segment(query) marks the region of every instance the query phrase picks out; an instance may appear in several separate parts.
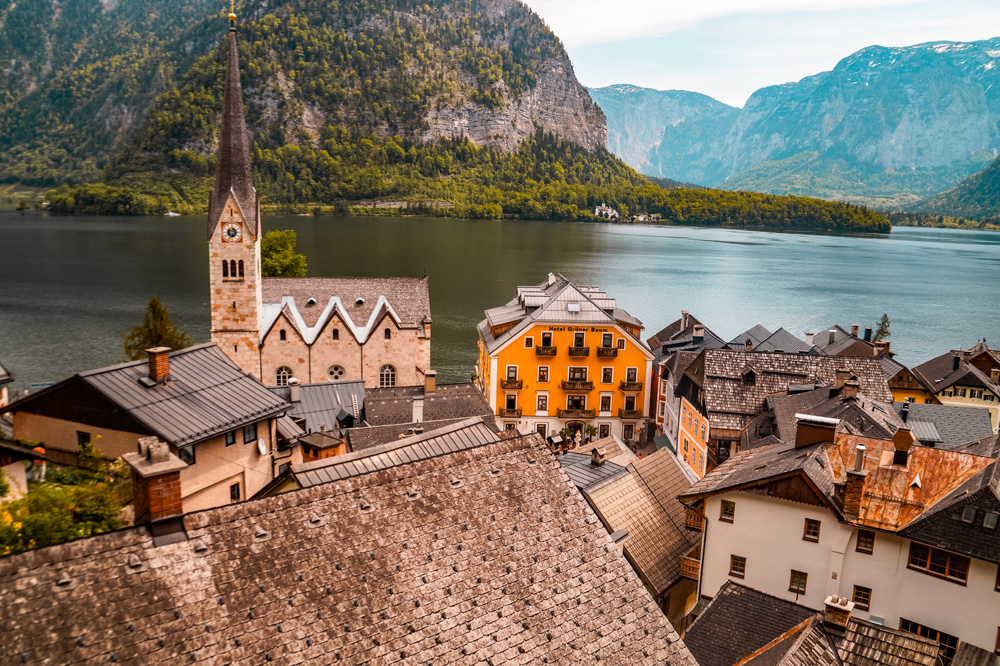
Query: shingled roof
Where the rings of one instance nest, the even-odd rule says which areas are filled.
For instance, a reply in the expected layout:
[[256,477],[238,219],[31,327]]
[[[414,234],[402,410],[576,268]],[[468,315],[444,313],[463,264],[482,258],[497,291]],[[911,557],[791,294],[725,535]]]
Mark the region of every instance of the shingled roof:
[[[983,408],[954,405],[939,405],[913,402],[907,403],[907,423],[917,431],[917,423],[924,422],[933,424],[935,430],[940,436],[940,441],[934,445],[943,448],[954,448],[989,436],[993,433],[989,410]],[[904,403],[893,403],[893,408],[898,414],[902,413]]]
[[432,393],[426,393],[424,386],[372,388],[368,390],[365,403],[365,420],[367,424],[374,426],[397,424],[407,424],[413,421],[413,403],[415,398],[423,397],[422,421],[436,421],[484,416],[493,416],[493,411],[480,390],[472,382],[459,384],[439,384]]
[[[912,372],[934,395],[957,384],[963,386],[980,387],[992,392],[995,396],[1000,397],[1000,385],[992,381],[990,377],[965,359],[974,352],[951,351],[912,368]],[[980,349],[980,353],[986,351],[995,358],[993,350]]]
[[531,435],[456,452],[437,459],[421,459],[368,473],[364,471],[313,488],[186,515],[187,540],[156,548],[144,526],[0,559],[0,623],[4,628],[0,663],[123,663],[309,663],[516,664],[593,662],[696,665],[690,654],[539,436]]

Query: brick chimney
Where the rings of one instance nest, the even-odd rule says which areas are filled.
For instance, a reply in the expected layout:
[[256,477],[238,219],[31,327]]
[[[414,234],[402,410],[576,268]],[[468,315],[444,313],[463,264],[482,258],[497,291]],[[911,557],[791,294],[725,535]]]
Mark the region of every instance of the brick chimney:
[[902,426],[894,434],[892,439],[894,447],[893,465],[906,466],[908,462],[908,454],[910,449],[914,443],[915,438],[910,428],[906,426]]
[[836,370],[836,381],[835,388],[842,389],[845,383],[852,378],[853,374],[851,370],[845,367],[841,367]]
[[128,453],[122,456],[132,469],[133,499],[136,523],[156,524],[183,514],[183,505],[181,492],[180,471],[189,466],[170,452],[168,444],[155,437],[142,437],[138,442],[138,452]]
[[856,457],[853,469],[848,469],[844,498],[844,505],[843,509],[845,517],[856,519],[860,513],[864,484],[868,471],[864,469],[864,454],[866,450],[866,446],[860,445],[856,448]]
[[145,350],[148,356],[149,372],[149,378],[158,383],[162,383],[169,378],[169,352],[172,350],[168,347],[156,347]]
[[851,601],[846,597],[840,597],[835,595],[831,595],[826,598],[824,602],[824,627],[828,630],[841,634],[846,631],[855,603]]
[[841,395],[843,400],[856,399],[860,389],[860,382],[855,379],[849,379],[845,381],[841,390]]
[[851,329],[851,334],[853,337],[857,337],[859,332],[860,328],[859,324],[854,323],[856,324],[852,324]]
[[795,448],[798,449],[824,442],[833,442],[837,427],[840,421],[835,419],[804,414],[795,414],[796,424]]
[[435,393],[436,389],[436,370],[427,370],[424,374],[424,395],[431,395]]

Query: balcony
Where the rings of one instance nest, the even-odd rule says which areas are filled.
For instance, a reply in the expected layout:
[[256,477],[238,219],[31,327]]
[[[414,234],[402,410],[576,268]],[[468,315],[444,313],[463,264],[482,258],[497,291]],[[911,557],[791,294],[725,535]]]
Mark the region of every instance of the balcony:
[[499,410],[499,417],[504,418],[520,418],[522,414],[522,409],[518,408],[519,409],[503,409]]
[[618,414],[619,418],[624,419],[638,419],[642,418],[642,410],[638,409],[619,409]]
[[638,392],[642,391],[643,387],[643,382],[635,381],[621,381],[619,387],[620,390],[624,392]]
[[681,558],[681,575],[682,577],[697,581],[700,575],[700,560],[686,556]]
[[596,411],[592,409],[557,409],[557,418],[564,419],[582,419],[595,418],[596,414]]
[[557,350],[556,346],[536,346],[535,349],[536,356],[541,356],[552,357],[556,356]]
[[500,385],[501,389],[506,390],[521,390],[523,387],[523,380],[516,380],[508,379],[506,380],[501,380]]
[[569,349],[569,356],[579,358],[584,357],[588,357],[590,354],[590,347],[578,347],[570,346]]
[[702,532],[704,527],[704,516],[695,509],[691,507],[687,507],[686,510],[685,527],[689,530],[700,532]]
[[597,347],[597,358],[616,358],[618,354],[618,349],[613,347]]
[[584,380],[568,380],[562,382],[562,389],[565,391],[590,391],[594,389],[594,385],[593,382]]

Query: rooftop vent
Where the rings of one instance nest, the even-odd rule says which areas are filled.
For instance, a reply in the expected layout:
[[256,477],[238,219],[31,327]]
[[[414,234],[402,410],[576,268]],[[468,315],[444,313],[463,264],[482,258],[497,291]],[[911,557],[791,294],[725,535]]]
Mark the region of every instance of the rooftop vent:
[[307,300],[307,306],[312,306],[316,305],[317,301],[317,299],[313,297],[309,297]]
[[796,414],[796,429],[795,448],[801,448],[824,442],[832,442],[840,421],[836,419],[803,414]]
[[365,299],[362,297],[358,297],[355,299],[355,303],[358,307],[359,306],[363,305],[365,303]]

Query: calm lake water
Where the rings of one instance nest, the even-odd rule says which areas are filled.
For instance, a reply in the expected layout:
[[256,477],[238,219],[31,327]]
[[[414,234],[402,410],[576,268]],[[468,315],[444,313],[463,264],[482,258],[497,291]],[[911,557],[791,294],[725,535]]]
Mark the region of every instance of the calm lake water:
[[[265,216],[265,229],[293,228],[313,276],[430,276],[433,324],[432,362],[442,381],[466,381],[476,360],[476,325],[485,310],[512,299],[517,285],[541,283],[549,271],[560,272],[575,283],[599,285],[645,325],[647,337],[688,309],[726,340],[758,322],[772,330],[782,326],[800,337],[807,331],[820,332],[834,323],[873,326],[884,311],[891,317],[893,348],[902,362],[913,366],[952,348],[972,346],[982,336],[1000,345],[1000,233],[898,228],[890,236],[864,237],[740,231],[717,229],[531,222],[427,219]],[[0,212],[0,361],[17,375],[16,387],[65,378],[75,372],[123,361],[120,333],[140,323],[146,301],[155,294],[167,304],[177,324],[198,342],[209,339],[208,268],[204,218],[73,218]]]

